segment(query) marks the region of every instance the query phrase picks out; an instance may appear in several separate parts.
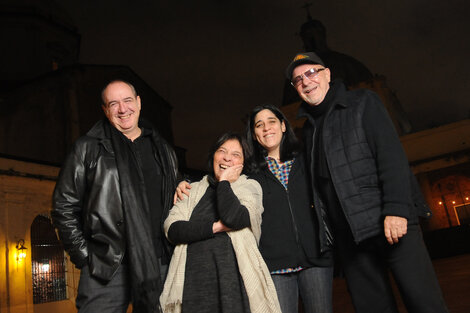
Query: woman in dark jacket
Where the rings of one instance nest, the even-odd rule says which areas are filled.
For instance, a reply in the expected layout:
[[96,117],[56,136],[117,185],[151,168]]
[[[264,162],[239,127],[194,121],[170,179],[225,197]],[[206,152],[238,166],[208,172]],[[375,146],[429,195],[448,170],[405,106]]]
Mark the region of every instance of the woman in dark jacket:
[[299,151],[299,144],[288,121],[280,110],[270,104],[253,108],[247,128],[247,140],[253,152],[254,171],[250,177],[258,181],[262,188],[264,210],[261,236],[259,249],[267,264],[275,285],[281,307],[283,313],[298,312],[298,298],[300,293],[305,313],[332,312],[332,285],[333,273],[331,253],[327,248],[324,223],[312,205],[311,190],[303,155]]

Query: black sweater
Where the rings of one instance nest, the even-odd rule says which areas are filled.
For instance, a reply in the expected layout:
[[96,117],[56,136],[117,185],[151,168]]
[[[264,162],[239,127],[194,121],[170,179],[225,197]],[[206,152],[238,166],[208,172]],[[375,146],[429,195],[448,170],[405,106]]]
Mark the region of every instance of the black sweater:
[[[213,223],[220,219],[226,226],[234,230],[245,228],[250,226],[250,219],[248,211],[240,202],[234,193],[228,181],[223,181],[213,186],[209,186],[202,200],[214,202],[216,210],[215,218],[208,220],[200,220],[178,221],[173,223],[168,230],[168,238],[173,244],[190,243],[203,240],[214,237],[213,230]],[[205,198],[210,196],[210,200]],[[216,189],[211,191],[214,187]]]

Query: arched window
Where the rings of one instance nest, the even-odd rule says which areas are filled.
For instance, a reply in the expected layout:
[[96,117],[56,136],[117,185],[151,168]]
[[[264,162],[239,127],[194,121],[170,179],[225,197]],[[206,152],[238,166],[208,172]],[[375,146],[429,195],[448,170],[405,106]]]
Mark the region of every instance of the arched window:
[[33,294],[33,303],[37,304],[67,299],[66,290],[66,261],[63,247],[58,239],[51,221],[50,217],[46,215],[38,215],[34,220],[31,226],[31,246],[32,268]]

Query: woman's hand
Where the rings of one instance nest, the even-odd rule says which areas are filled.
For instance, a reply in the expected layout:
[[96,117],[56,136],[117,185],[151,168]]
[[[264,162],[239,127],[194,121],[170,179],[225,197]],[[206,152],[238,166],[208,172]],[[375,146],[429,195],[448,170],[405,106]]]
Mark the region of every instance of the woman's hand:
[[213,223],[213,233],[226,232],[233,230],[231,229],[226,226],[219,220],[219,221]]
[[219,181],[223,181],[226,180],[230,182],[231,183],[235,182],[240,176],[243,169],[243,165],[241,164],[237,165],[236,165],[226,168],[228,169],[223,170],[220,176],[220,177]]
[[184,180],[180,182],[177,187],[174,196],[174,200],[173,204],[176,204],[177,201],[179,201],[183,200],[183,194],[187,195],[189,198],[189,190],[191,189],[191,185],[186,181],[185,182]]

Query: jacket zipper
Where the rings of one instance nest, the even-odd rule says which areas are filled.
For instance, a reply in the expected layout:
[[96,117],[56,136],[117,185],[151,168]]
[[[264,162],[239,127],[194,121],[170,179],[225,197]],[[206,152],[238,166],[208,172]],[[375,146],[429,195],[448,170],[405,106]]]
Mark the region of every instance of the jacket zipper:
[[[274,179],[278,185],[279,184],[285,191],[289,208],[290,216],[291,214],[291,219],[294,230],[295,237],[298,248],[301,249],[299,237],[298,230],[293,212],[290,199],[289,192],[280,181],[276,178],[272,172],[268,169],[268,170],[274,178]],[[292,172],[293,167],[292,167],[290,172],[289,175],[290,176]],[[271,179],[273,179],[272,176]]]
[[[329,161],[328,157],[325,154],[325,157],[328,169],[330,173],[331,180],[340,205],[341,205],[341,209],[343,213],[348,224],[350,230],[353,231],[349,218],[345,211],[342,199],[338,196],[338,193],[336,189],[337,188],[333,177],[331,173]],[[312,148],[310,152],[310,156],[313,163],[309,165],[312,170],[312,177],[314,177],[315,176],[313,172],[314,166],[314,160],[315,138],[317,130],[317,128],[314,122],[310,116],[308,114],[307,118],[311,124],[314,130],[313,135]],[[324,118],[323,125],[323,133],[324,133],[326,125],[326,119],[330,116],[328,115],[332,112],[331,111],[326,113],[327,114]],[[355,235],[353,232],[353,236],[355,240]],[[326,239],[326,233],[325,235],[325,241]],[[326,154],[326,151],[323,152]],[[322,247],[321,250],[323,250]]]
[[285,189],[289,206],[289,210],[291,215],[292,222],[294,230],[296,241],[299,249],[301,248],[300,245],[300,243],[298,231],[294,215],[292,210],[290,198],[289,194],[288,189]]
[[[321,228],[320,223],[324,224],[323,225],[323,230],[320,234],[320,252],[322,253],[326,251],[325,247],[328,247],[328,236],[327,232],[329,232],[331,238],[333,238],[331,231],[328,227],[324,218],[323,219],[323,214],[327,214],[324,209],[324,204],[322,200],[323,205],[319,209],[320,211],[318,212],[315,206],[315,197],[318,197],[319,197],[319,192],[315,192],[316,188],[315,186],[315,182],[312,181],[312,194],[314,205],[314,210],[320,214],[316,214],[319,219],[318,223]],[[311,162],[309,165],[311,172],[312,180],[315,176],[314,170],[315,156],[314,151],[316,147],[315,142],[315,137],[317,132],[317,128],[312,117],[309,115],[307,115],[307,119],[313,127],[312,146],[313,147],[309,150]],[[333,245],[334,238],[330,241]],[[325,120],[323,123],[323,127],[325,127]],[[327,160],[328,171],[329,169],[329,165]],[[344,215],[344,209],[343,212]]]

